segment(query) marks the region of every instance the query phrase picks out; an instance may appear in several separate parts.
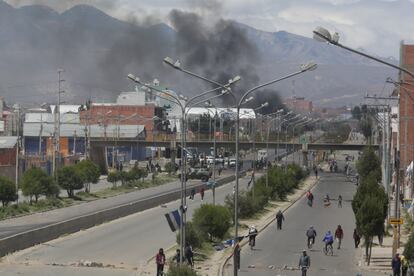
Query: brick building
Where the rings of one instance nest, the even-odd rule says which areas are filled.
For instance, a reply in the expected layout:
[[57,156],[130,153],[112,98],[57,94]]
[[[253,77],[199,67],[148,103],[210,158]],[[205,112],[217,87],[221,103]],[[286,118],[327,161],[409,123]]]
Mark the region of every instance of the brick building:
[[313,111],[313,105],[312,101],[307,100],[306,101],[304,97],[295,97],[291,98],[285,99],[285,103],[284,101],[285,106],[291,110],[292,110],[297,113],[309,113]]
[[[405,169],[411,162],[414,158],[414,79],[407,74],[400,72],[399,77],[401,84],[399,91],[399,95],[400,99],[399,104],[399,136],[400,164],[400,169]],[[400,66],[414,73],[414,45],[406,45],[402,43],[400,50]]]

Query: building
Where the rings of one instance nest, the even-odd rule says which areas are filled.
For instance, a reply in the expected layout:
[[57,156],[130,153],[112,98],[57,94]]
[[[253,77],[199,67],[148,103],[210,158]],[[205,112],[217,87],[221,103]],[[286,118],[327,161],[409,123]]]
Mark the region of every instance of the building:
[[[401,84],[399,87],[399,139],[399,143],[398,147],[400,151],[400,168],[402,169],[408,166],[414,158],[414,86],[414,79],[407,74],[400,72],[399,77]],[[414,73],[414,45],[409,45],[401,44],[400,55],[400,66]]]
[[313,110],[313,106],[312,101],[307,100],[306,101],[304,97],[295,97],[291,98],[285,99],[284,105],[289,109],[297,113],[303,113],[301,114],[307,113],[311,113]]
[[14,136],[2,136],[0,139],[0,175],[8,178],[14,181],[16,176],[16,167],[17,147],[18,137]]

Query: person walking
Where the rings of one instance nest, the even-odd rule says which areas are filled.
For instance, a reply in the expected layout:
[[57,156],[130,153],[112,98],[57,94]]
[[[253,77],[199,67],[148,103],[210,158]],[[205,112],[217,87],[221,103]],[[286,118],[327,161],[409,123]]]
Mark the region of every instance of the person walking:
[[235,246],[233,254],[235,255],[235,259],[236,263],[235,265],[239,271],[240,269],[240,262],[241,248],[239,243],[238,242]]
[[201,187],[200,190],[201,201],[205,200],[204,199],[204,195],[205,191],[204,187]]
[[340,194],[338,197],[338,208],[342,208],[342,197]]
[[340,225],[339,224],[335,232],[335,238],[337,239],[338,245],[337,249],[340,249],[341,245],[341,241],[342,241],[344,235],[343,230]]
[[358,248],[359,246],[361,237],[360,236],[356,228],[355,230],[354,228],[353,237],[355,245],[355,248]]
[[156,256],[157,274],[157,276],[162,276],[164,272],[162,271],[164,271],[165,259],[166,261],[165,256],[163,250],[163,248],[160,248],[159,251]]
[[408,269],[409,267],[409,263],[407,259],[404,255],[401,255],[401,264],[402,276],[407,276]]
[[393,276],[400,276],[401,270],[401,261],[400,257],[398,253],[396,253],[396,254],[392,260],[391,264],[393,273]]
[[307,272],[307,271],[310,267],[311,261],[310,262],[310,258],[307,254],[306,250],[303,250],[302,255],[300,257],[298,266],[301,270],[302,272],[302,276],[306,276]]
[[279,210],[276,215],[277,226],[277,230],[282,230],[282,223],[285,219],[283,213],[282,214],[281,210]]
[[193,200],[194,200],[194,195],[195,197],[196,191],[194,187],[191,189],[190,199]]
[[306,194],[306,196],[308,200],[308,202],[307,202],[310,207],[314,206],[313,205],[313,201],[314,197],[311,191],[309,189]]
[[179,265],[180,265],[181,254],[180,249],[176,249],[176,255],[174,256],[174,260],[178,266]]
[[192,268],[193,268],[194,264],[194,260],[193,258],[194,254],[191,246],[189,244],[185,249],[185,257],[189,266]]

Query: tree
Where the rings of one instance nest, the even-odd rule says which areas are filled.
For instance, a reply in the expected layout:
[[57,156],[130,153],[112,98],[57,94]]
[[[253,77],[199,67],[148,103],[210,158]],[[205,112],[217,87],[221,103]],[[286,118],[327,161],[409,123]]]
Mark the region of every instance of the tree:
[[81,161],[75,165],[75,168],[83,183],[85,188],[85,192],[88,193],[90,192],[90,185],[91,183],[95,184],[98,183],[100,175],[100,171],[99,166],[98,166],[90,160],[83,160]]
[[10,179],[2,176],[0,176],[0,200],[2,203],[2,207],[7,206],[9,202],[17,200],[18,196],[16,190],[15,182],[14,184]]
[[[203,241],[204,243],[205,237],[198,232],[196,230],[192,222],[188,220],[185,226],[185,238],[186,242],[185,246],[190,245],[194,248],[201,248]],[[180,233],[178,233],[176,237],[176,240],[177,244],[180,244]]]
[[169,176],[170,175],[174,173],[176,173],[177,169],[178,169],[178,165],[177,164],[172,162],[169,162],[165,164],[165,169]]
[[361,108],[359,106],[355,106],[352,110],[352,112],[351,110],[352,116],[353,118],[358,120],[359,121],[361,120],[362,116]]
[[368,119],[364,119],[359,122],[359,127],[361,130],[364,136],[368,141],[369,144],[372,134],[372,124],[370,120]]
[[362,180],[371,174],[371,177],[375,177],[375,179],[377,182],[381,180],[381,163],[378,157],[372,147],[369,147],[365,148],[361,157],[357,164],[357,169],[361,180]]
[[224,237],[231,225],[231,221],[232,217],[230,211],[226,207],[218,205],[204,204],[195,210],[193,217],[194,228],[205,236],[215,237],[221,239]]
[[72,198],[74,197],[74,191],[80,189],[84,188],[83,182],[81,178],[78,173],[77,169],[73,166],[65,166],[58,170],[58,182],[61,187],[67,191],[69,197]]
[[112,183],[113,184],[113,188],[117,187],[116,186],[116,184],[119,180],[119,174],[116,172],[111,172],[108,174],[107,181]]
[[384,202],[377,197],[373,196],[366,197],[356,215],[356,222],[357,228],[364,238],[365,241],[367,261],[369,266],[372,245],[372,241],[374,236],[378,235],[383,233],[384,229],[384,221],[387,214],[383,211]]
[[20,182],[20,186],[24,195],[30,197],[30,203],[32,203],[33,196],[36,203],[41,195],[50,196],[58,196],[60,191],[58,186],[54,182],[52,177],[47,175],[45,171],[39,168],[31,168],[24,173]]

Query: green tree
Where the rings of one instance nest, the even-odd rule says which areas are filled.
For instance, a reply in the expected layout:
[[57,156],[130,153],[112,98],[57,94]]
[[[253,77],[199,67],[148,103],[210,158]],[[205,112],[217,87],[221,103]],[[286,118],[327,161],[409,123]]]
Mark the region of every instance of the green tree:
[[372,135],[372,122],[368,119],[361,119],[359,123],[359,128],[361,129],[362,133],[369,143]]
[[58,170],[57,177],[58,175],[58,182],[61,187],[66,190],[69,197],[72,198],[74,197],[74,191],[80,189],[84,188],[83,182],[81,177],[79,176],[78,171],[75,167],[76,166],[65,166]]
[[95,163],[90,160],[83,160],[81,161],[75,165],[75,168],[83,183],[85,188],[85,192],[88,193],[90,192],[90,185],[91,183],[95,184],[98,183],[100,175],[100,171],[99,167]]
[[177,164],[172,162],[169,162],[165,164],[165,169],[168,174],[168,175],[175,174],[178,168]]
[[107,181],[111,183],[112,183],[114,189],[116,186],[116,184],[119,180],[119,173],[117,172],[111,172],[108,174]]
[[404,246],[404,250],[403,255],[411,262],[413,262],[414,260],[414,232],[412,232],[409,236],[409,238],[407,242]]
[[362,112],[360,107],[359,106],[355,106],[352,110],[352,112],[351,110],[352,116],[353,118],[358,120],[359,121],[361,120],[362,116]]
[[373,196],[367,196],[363,202],[361,206],[356,215],[356,220],[357,228],[364,238],[365,242],[366,256],[366,260],[369,265],[372,246],[373,237],[377,235],[382,234],[384,230],[384,221],[386,217],[386,211],[384,215],[383,207],[385,203],[377,197]]
[[18,196],[16,190],[16,185],[9,179],[5,177],[1,176],[0,177],[0,200],[2,203],[2,207],[6,206],[11,202],[17,200]]
[[377,182],[381,180],[381,163],[379,158],[372,147],[369,147],[365,148],[362,155],[360,159],[357,163],[357,170],[361,180],[363,181],[368,175],[371,175],[371,177],[375,177],[375,179]]
[[[191,221],[187,221],[185,228],[186,233],[185,238],[186,242],[185,246],[190,245],[195,248],[201,248],[202,244],[205,240],[205,236],[201,235],[201,233],[197,232],[192,222]],[[180,244],[180,233],[178,233],[176,237],[177,244]]]
[[225,207],[220,205],[204,204],[195,210],[192,221],[196,230],[200,232],[203,236],[210,236],[211,238],[215,237],[221,239],[224,237],[231,225],[231,221],[232,217],[230,211]]
[[20,182],[20,186],[24,195],[30,197],[30,204],[34,196],[35,201],[36,203],[41,195],[50,196],[58,196],[60,191],[58,186],[54,182],[52,177],[47,175],[45,171],[39,168],[31,168],[24,173]]

